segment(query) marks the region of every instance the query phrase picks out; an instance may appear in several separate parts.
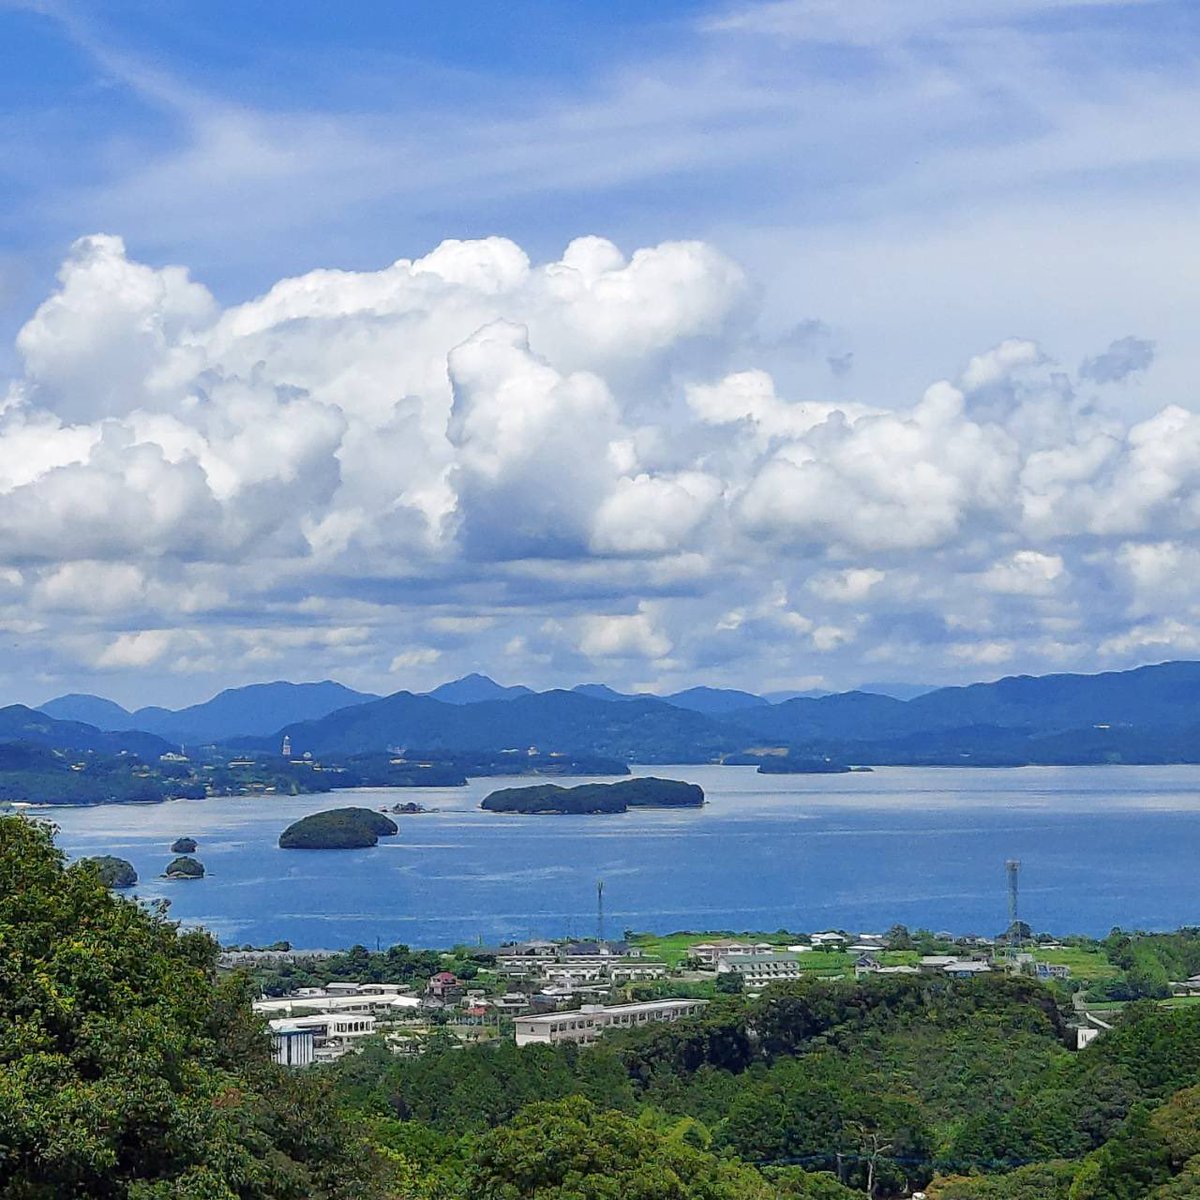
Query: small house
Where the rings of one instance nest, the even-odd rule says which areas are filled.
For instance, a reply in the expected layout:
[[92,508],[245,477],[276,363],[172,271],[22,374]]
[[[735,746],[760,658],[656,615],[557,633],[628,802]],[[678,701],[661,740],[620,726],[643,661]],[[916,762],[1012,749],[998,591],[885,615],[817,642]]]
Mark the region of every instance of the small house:
[[430,978],[425,992],[435,998],[444,1000],[457,994],[462,990],[459,981],[453,973],[446,971],[441,971]]

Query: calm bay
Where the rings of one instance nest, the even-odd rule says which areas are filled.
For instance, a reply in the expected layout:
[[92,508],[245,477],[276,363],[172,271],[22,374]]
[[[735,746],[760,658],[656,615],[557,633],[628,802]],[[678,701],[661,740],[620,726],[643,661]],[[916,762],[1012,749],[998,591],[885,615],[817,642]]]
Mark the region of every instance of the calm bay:
[[[139,873],[138,897],[170,899],[173,918],[207,927],[224,943],[264,944],[281,939],[306,948],[403,943],[424,947],[532,936],[592,936],[596,931],[596,880],[605,882],[606,933],[618,937],[623,930],[881,930],[894,923],[993,935],[1007,924],[1004,860],[1021,859],[1021,914],[1035,929],[1103,935],[1111,926],[1169,928],[1200,921],[1195,857],[1200,844],[1200,766],[984,769],[881,768],[871,773],[823,776],[763,776],[750,767],[658,766],[634,771],[699,783],[709,799],[703,810],[635,810],[615,816],[512,816],[482,812],[478,802],[494,788],[530,784],[529,777],[477,779],[464,788],[412,789],[34,810],[59,825],[59,843],[70,856],[111,853],[130,860]],[[397,818],[401,833],[368,850],[284,852],[276,844],[283,827],[306,813],[352,804],[378,808],[411,801],[439,811]],[[197,882],[160,880],[173,838],[194,836],[209,877]]]

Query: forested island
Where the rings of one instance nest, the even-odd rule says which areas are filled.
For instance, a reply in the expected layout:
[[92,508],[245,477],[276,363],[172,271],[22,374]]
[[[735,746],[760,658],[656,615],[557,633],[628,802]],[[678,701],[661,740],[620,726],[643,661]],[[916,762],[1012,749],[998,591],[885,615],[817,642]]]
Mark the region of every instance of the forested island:
[[80,860],[89,864],[97,871],[102,882],[109,888],[122,889],[134,886],[138,881],[137,873],[131,863],[124,859],[110,855],[103,855]]
[[205,874],[205,869],[199,861],[187,855],[182,855],[175,858],[167,867],[164,873],[164,878],[171,880],[179,880],[202,879]]
[[701,807],[704,803],[704,791],[696,784],[644,776],[608,784],[588,784],[567,788],[554,784],[541,784],[528,787],[501,789],[488,795],[480,804],[483,809],[494,812],[536,814],[575,814],[624,813],[631,807]]
[[279,846],[284,849],[338,849],[365,848],[375,846],[381,836],[391,836],[398,833],[398,825],[384,814],[360,807],[348,807],[320,812],[305,817],[288,826],[279,837]]
[[808,758],[786,755],[765,757],[758,762],[757,773],[763,774],[780,775],[790,774],[815,775],[842,774],[850,773],[856,769],[844,762],[822,758]]

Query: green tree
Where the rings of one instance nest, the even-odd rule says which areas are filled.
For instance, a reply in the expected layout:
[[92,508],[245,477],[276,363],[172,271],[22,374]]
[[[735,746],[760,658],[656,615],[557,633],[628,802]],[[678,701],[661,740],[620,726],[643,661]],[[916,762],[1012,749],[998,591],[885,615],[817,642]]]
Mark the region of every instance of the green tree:
[[319,1078],[289,1075],[270,1062],[267,1040],[250,1010],[244,979],[215,979],[216,944],[200,933],[180,933],[164,914],[110,894],[92,866],[66,867],[47,827],[18,817],[0,818],[0,1197],[7,1200],[288,1200],[371,1196],[377,1193],[370,1157],[352,1137],[327,1086]]
[[1139,1200],[1154,1188],[1171,1179],[1170,1153],[1164,1139],[1152,1121],[1150,1110],[1145,1106],[1138,1106],[1133,1110],[1121,1131],[1085,1162],[1070,1191],[1070,1200]]
[[777,1192],[753,1169],[719,1159],[686,1143],[685,1139],[661,1134],[620,1113],[599,1111],[583,1097],[571,1097],[558,1102],[533,1105],[521,1112],[512,1122],[481,1137],[467,1168],[465,1191],[474,1200],[772,1200]]
[[1058,1161],[1027,1165],[1005,1174],[986,1176],[937,1178],[927,1188],[928,1200],[1068,1200],[1070,1186],[1078,1170],[1078,1164]]

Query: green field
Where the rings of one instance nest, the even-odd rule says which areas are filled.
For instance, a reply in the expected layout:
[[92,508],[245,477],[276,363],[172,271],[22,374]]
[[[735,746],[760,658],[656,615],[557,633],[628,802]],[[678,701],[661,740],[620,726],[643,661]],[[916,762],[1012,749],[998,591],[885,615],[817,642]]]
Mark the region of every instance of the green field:
[[[749,943],[768,943],[781,949],[798,941],[798,935],[776,933],[702,933],[680,932],[667,935],[635,934],[629,941],[648,955],[660,958],[673,968],[681,966],[690,956],[690,948],[695,944],[731,938]],[[857,955],[846,952],[815,950],[802,954],[799,964],[801,970],[820,975],[853,976],[853,964]],[[916,951],[882,951],[877,956],[883,965],[915,964],[919,957]]]
[[1104,952],[1098,949],[1074,946],[1067,946],[1055,949],[1033,948],[1036,960],[1056,965],[1065,965],[1070,968],[1072,979],[1078,979],[1089,983],[1114,978],[1120,974],[1119,969],[1109,961]]
[[[800,935],[779,933],[711,932],[678,932],[666,935],[634,934],[630,942],[649,955],[660,958],[673,968],[681,967],[689,956],[692,945],[728,938],[754,943],[764,942],[781,948],[798,940]],[[1065,946],[1052,949],[1030,946],[1037,961],[1070,967],[1072,979],[1091,984],[1117,977],[1121,973],[1098,947]],[[801,970],[815,974],[852,976],[855,956],[847,952],[817,950],[803,954],[800,963]],[[916,951],[884,951],[877,956],[883,965],[915,964],[920,956]]]

